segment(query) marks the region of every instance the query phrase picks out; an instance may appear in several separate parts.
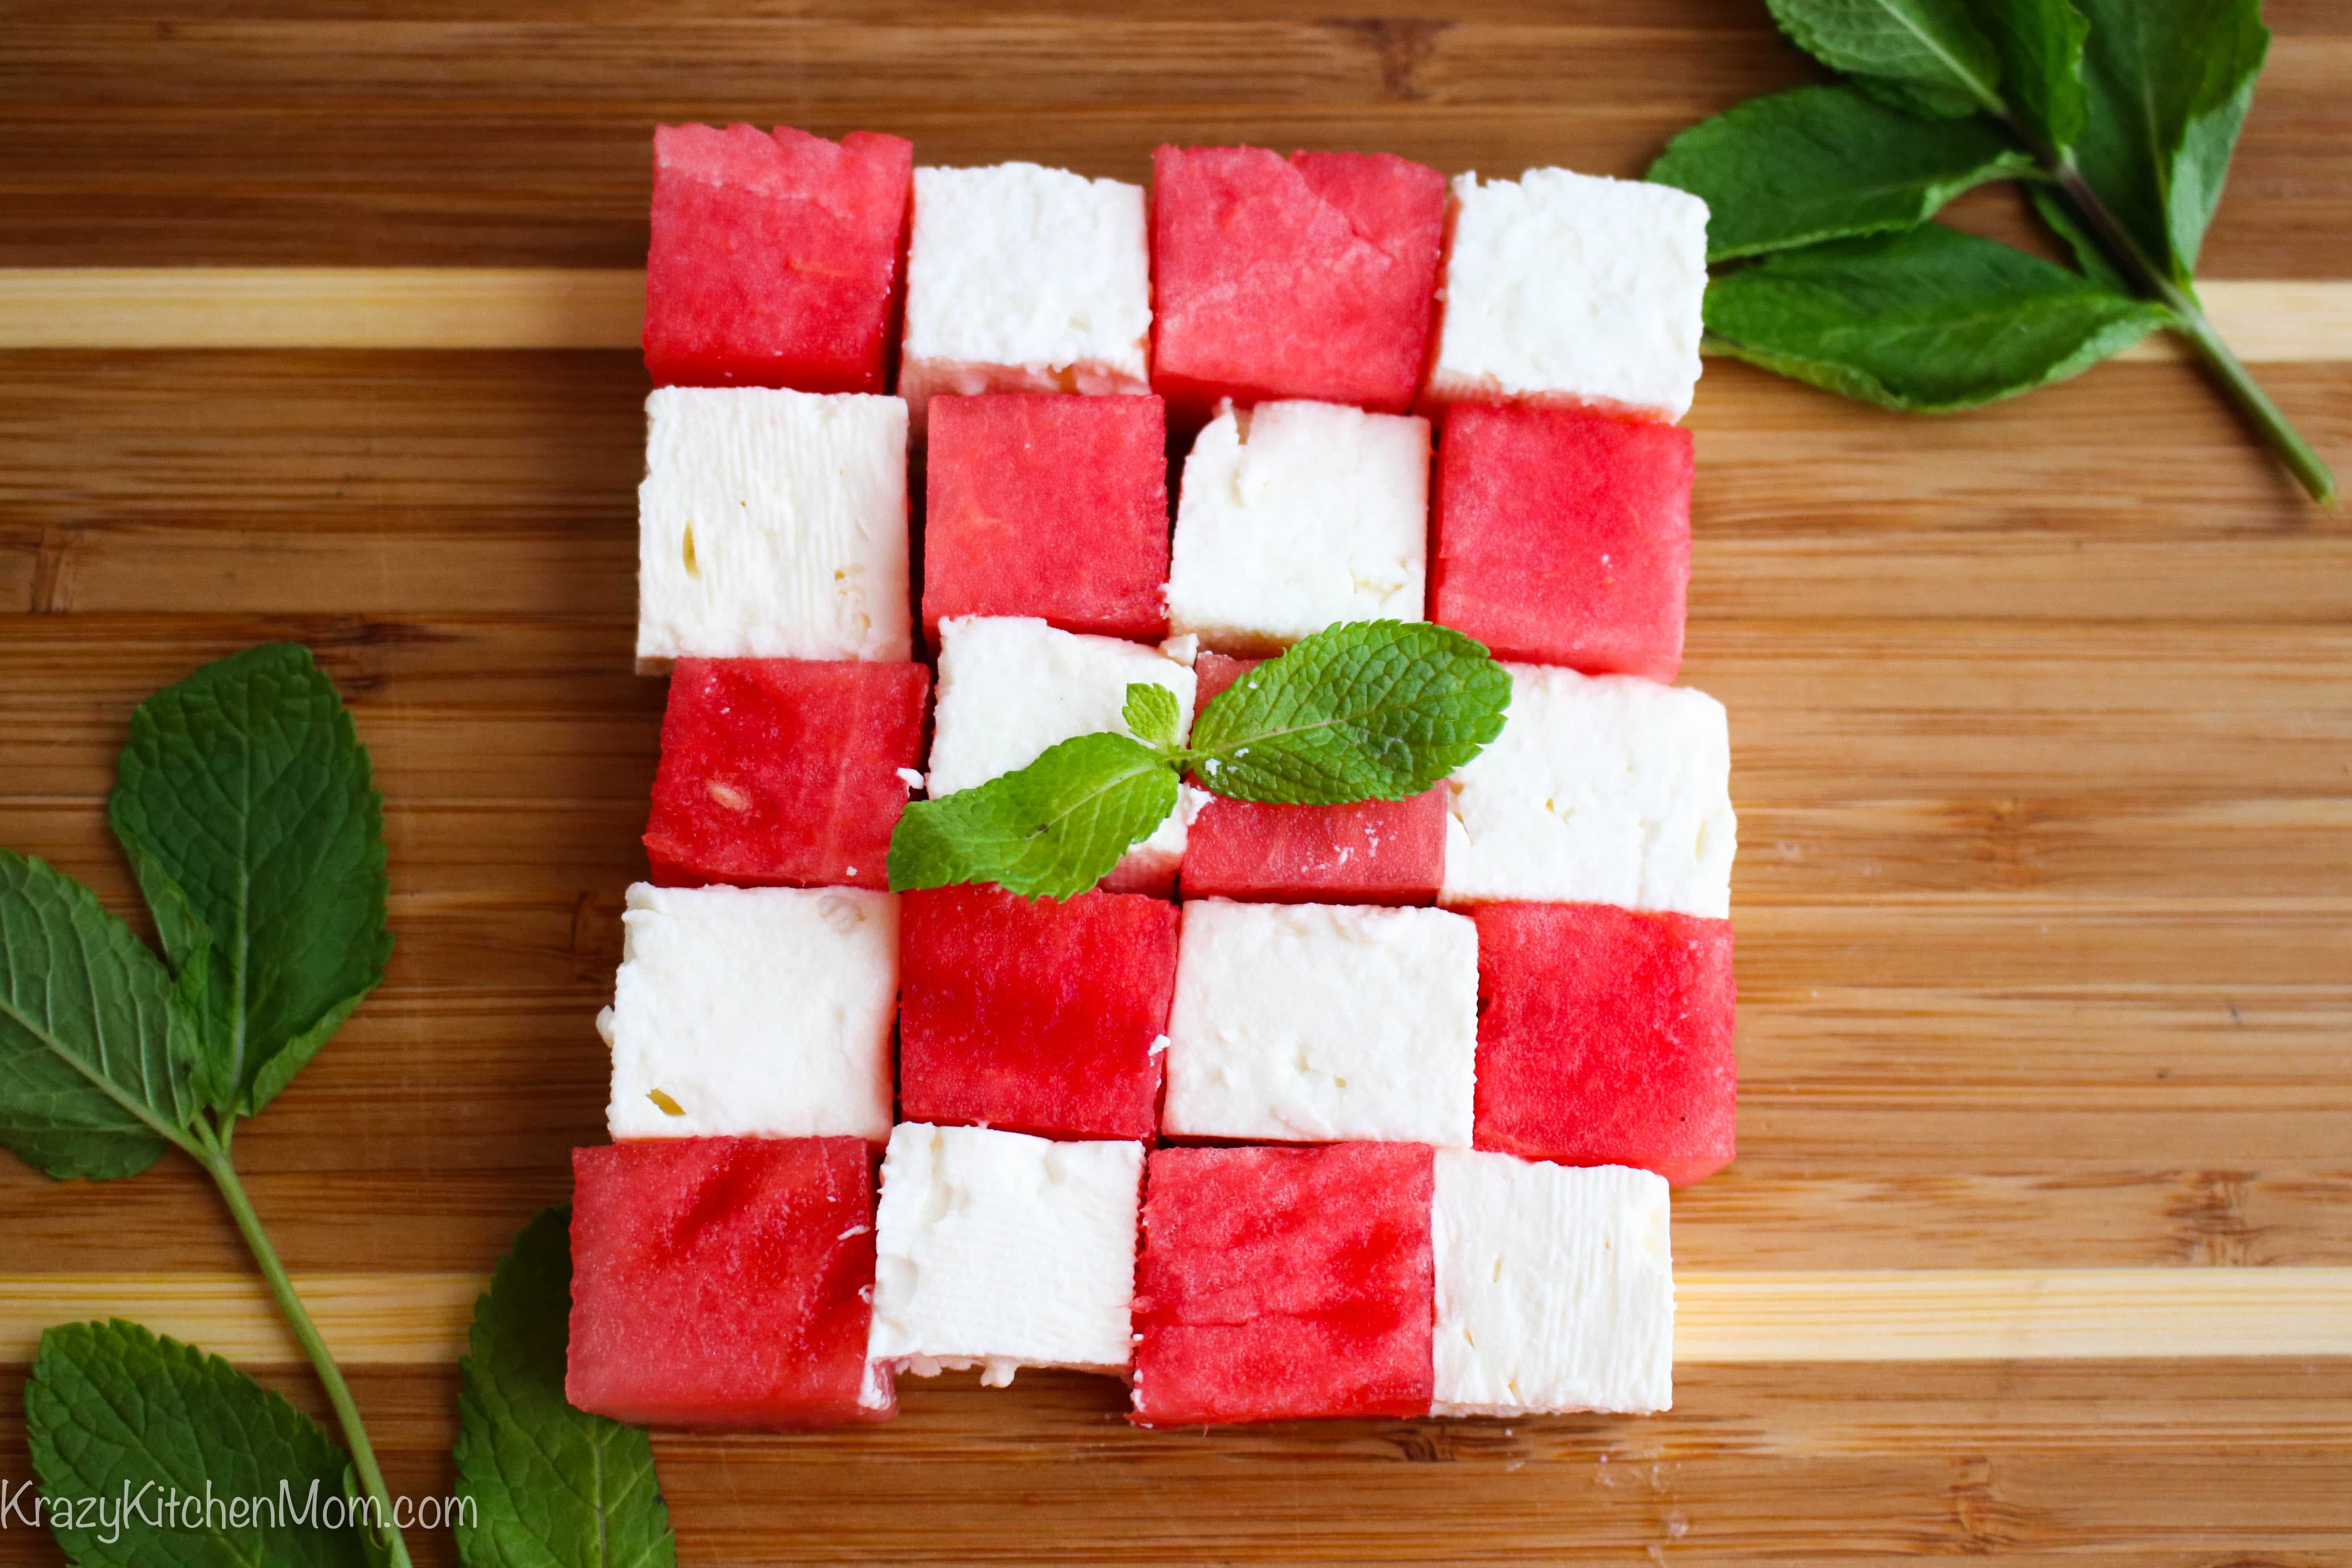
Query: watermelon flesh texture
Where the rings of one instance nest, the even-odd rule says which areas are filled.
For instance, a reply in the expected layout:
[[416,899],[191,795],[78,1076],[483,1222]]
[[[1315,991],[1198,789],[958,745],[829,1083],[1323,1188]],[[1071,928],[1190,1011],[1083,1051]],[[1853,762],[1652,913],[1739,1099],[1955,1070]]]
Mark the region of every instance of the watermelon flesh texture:
[[1727,1165],[1735,1155],[1735,987],[1731,926],[1727,921],[1592,904],[1495,903],[1472,910],[1478,929],[1480,994],[1475,1136],[1475,1147],[1578,1166],[1622,1164],[1653,1171],[1676,1185],[1696,1181]]
[[1689,510],[1694,471],[1692,437],[1683,427],[1565,407],[1455,404],[1445,414],[1437,465],[1430,603],[1433,620],[1480,639],[1498,659],[1569,667],[1588,674],[1631,674],[1671,683],[1680,672],[1691,546]]
[[1277,398],[1316,399],[1387,412],[1404,412],[1418,389],[1433,313],[1446,198],[1444,178],[1434,170],[1389,153],[1297,153],[1287,159],[1257,147],[1160,148],[1154,154],[1153,227],[1154,257],[1153,385],[1189,423],[1200,422],[1221,397],[1244,405]]
[[1427,1146],[1405,1143],[1346,1143],[1310,1148],[1167,1148],[1150,1154],[1133,1317],[1138,1333],[1133,1420],[1165,1426],[1321,1417],[1425,1415],[1434,1391],[1431,1346],[1433,1284],[1430,1218],[1434,1164]]
[[885,889],[889,839],[911,788],[898,770],[919,767],[930,673],[919,664],[772,659],[680,659],[674,665],[645,844],[657,885],[845,886]]
[[770,134],[740,123],[721,129],[699,125],[656,127],[643,350],[656,385],[759,386],[817,393],[883,393],[898,298],[911,189],[912,143],[895,136],[855,132],[837,143],[782,126]]
[[857,1137],[779,1140],[729,1137],[636,1142],[574,1150],[573,1281],[565,1397],[578,1408],[639,1426],[791,1428],[889,1419],[896,1409],[887,1372],[868,1368],[866,1351],[875,1270],[874,1184],[869,1147]]
[[1002,395],[933,397],[926,465],[922,617],[934,647],[940,620],[953,616],[1036,616],[1066,631],[1158,642],[1168,631],[1164,591],[1170,559],[1165,408],[1157,396]]
[[[1213,897],[1249,901],[1407,905],[1433,903],[1443,879],[1446,818],[1445,787],[1442,784],[1403,801],[1369,801],[1334,805],[1304,805],[1216,799],[1203,806],[1190,826],[1180,877],[1186,898]],[[1202,653],[1194,663],[1201,708],[1261,661]]]
[[903,894],[900,928],[900,1120],[971,1125],[1065,1139],[1150,1139],[1156,1131],[1163,1035],[1174,989],[1178,910],[1161,898],[1094,890],[1065,902],[1028,900],[994,887],[961,886]]

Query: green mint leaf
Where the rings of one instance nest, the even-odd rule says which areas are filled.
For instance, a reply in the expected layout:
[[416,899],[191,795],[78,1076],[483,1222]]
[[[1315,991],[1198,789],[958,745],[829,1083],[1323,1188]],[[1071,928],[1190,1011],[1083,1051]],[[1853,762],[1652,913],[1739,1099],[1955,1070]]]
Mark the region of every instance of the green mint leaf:
[[1773,16],[1792,41],[1827,65],[1853,76],[1859,86],[1907,112],[1938,118],[1957,118],[1979,110],[2000,112],[2000,61],[1991,43],[1969,15],[1967,0],[1767,0]]
[[2190,281],[2204,233],[2220,198],[2236,142],[2271,37],[2261,20],[2259,0],[2080,0],[2091,24],[2082,62],[2090,111],[2074,152],[2080,170],[2105,205],[2159,270],[2183,285]]
[[1122,718],[1136,738],[1149,744],[1167,746],[1178,742],[1181,721],[1181,710],[1173,690],[1155,683],[1137,683],[1127,686]]
[[1751,100],[1676,135],[1646,178],[1688,191],[1707,201],[1709,260],[1719,260],[1915,226],[1976,184],[2030,171],[2033,161],[1989,121],[1978,120],[1922,121],[1891,109],[1850,87],[1809,87]]
[[2068,270],[1998,243],[1932,224],[1895,235],[1843,241],[1780,254],[1713,282],[1705,298],[1705,317],[1712,345],[1757,364],[1848,396],[1910,411],[1931,412],[1974,406],[2073,375],[2137,341],[2169,319],[2162,307],[2105,291]]
[[2000,59],[2002,89],[2012,116],[2027,133],[2062,155],[2070,151],[2082,132],[2087,110],[2081,61],[2090,24],[2071,0],[1974,0],[1974,14]]
[[[50,1521],[58,1542],[76,1563],[108,1568],[367,1568],[361,1530],[320,1528],[344,1514],[346,1456],[319,1424],[220,1359],[122,1321],[52,1327],[43,1334],[24,1401],[32,1461],[51,1510],[72,1508],[70,1529]],[[222,1507],[207,1521],[200,1510],[208,1484],[215,1500],[267,1499],[263,1518],[236,1521]],[[126,1489],[145,1507],[104,1523],[92,1499],[118,1509]],[[199,1499],[196,1509],[163,1517],[163,1500],[171,1493]]]
[[2032,203],[2046,225],[2067,245],[2083,274],[2095,286],[2116,294],[2130,295],[2135,291],[2131,282],[2113,263],[2069,204],[2054,188],[2045,185],[2031,186]]
[[460,1432],[455,1449],[460,1495],[474,1506],[459,1510],[455,1535],[463,1568],[674,1568],[675,1543],[646,1432],[570,1406],[564,1394],[572,1272],[568,1207],[544,1210],[524,1227],[476,1308],[467,1356],[461,1360]]
[[1191,753],[1202,782],[1213,792],[1241,799],[1287,804],[1339,804],[1367,799],[1402,799],[1424,791],[1465,763],[1501,732],[1511,689],[1508,673],[1474,639],[1445,627],[1420,622],[1376,621],[1339,625],[1303,639],[1279,658],[1260,665],[1213,700],[1193,725]]
[[153,697],[134,713],[110,813],[176,971],[202,966],[206,973],[186,989],[201,1046],[195,1078],[206,1104],[228,1114],[253,1114],[277,1094],[381,978],[393,942],[384,923],[387,887],[380,797],[372,786],[369,759],[334,688],[299,645],[265,645],[217,661]]
[[0,1142],[52,1177],[118,1178],[142,1171],[179,1137],[193,1110],[186,1068],[188,1043],[173,1033],[173,979],[162,962],[86,888],[42,862],[0,848]]
[[1132,846],[1150,837],[1177,806],[1179,783],[1168,756],[1123,733],[1101,732],[1078,737],[1050,748],[1026,767],[938,800],[909,803],[893,835],[887,863],[890,888],[898,891],[989,881],[1025,896],[1068,900],[1096,885]]

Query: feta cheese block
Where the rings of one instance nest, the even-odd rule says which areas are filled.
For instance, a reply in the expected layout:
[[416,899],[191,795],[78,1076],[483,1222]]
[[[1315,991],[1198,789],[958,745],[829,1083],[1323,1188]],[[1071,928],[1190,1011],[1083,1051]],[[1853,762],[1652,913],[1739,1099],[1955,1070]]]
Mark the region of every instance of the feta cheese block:
[[1654,1173],[1621,1167],[1571,1168],[1483,1152],[1439,1150],[1435,1156],[1432,1234],[1435,1281],[1433,1415],[1496,1415],[1586,1411],[1639,1414],[1671,1408],[1674,1310],[1667,1184]]
[[[1435,900],[1442,880],[1448,793],[1442,784],[1404,801],[1370,800],[1339,805],[1289,805],[1216,797],[1205,802],[1189,826],[1181,875],[1183,896],[1254,901],[1355,904],[1424,904]],[[1203,652],[1193,662],[1201,710],[1258,662]]]
[[889,839],[909,795],[904,775],[919,762],[930,673],[918,664],[768,659],[680,659],[672,670],[646,843],[654,883],[673,887],[704,884],[886,887]]
[[1441,901],[1454,905],[1501,900],[1601,903],[1727,919],[1738,824],[1730,799],[1727,723],[1723,705],[1700,691],[1624,676],[1587,677],[1567,668],[1510,664],[1513,693],[1501,735],[1450,779],[1449,824]]
[[1683,427],[1608,416],[1580,408],[1465,404],[1448,411],[1439,448],[1430,617],[1478,639],[1499,659],[1569,666],[1588,674],[1631,673],[1672,682],[1681,664],[1691,545],[1689,510],[1694,474],[1692,437]]
[[643,351],[656,385],[790,387],[811,393],[881,393],[905,238],[912,144],[897,136],[855,132],[837,143],[787,127],[767,133],[740,124],[660,126],[656,131]]
[[1160,147],[1154,151],[1154,385],[1188,423],[1198,423],[1221,398],[1245,405],[1276,398],[1313,398],[1402,414],[1412,402],[1423,369],[1445,208],[1444,182],[1437,171],[1392,154],[1328,152],[1278,153],[1256,147]]
[[668,387],[649,395],[646,473],[639,488],[640,552],[637,657],[641,671],[659,672],[679,657],[908,660],[911,656],[905,405],[897,397],[813,395],[775,389]]
[[1001,1127],[1050,1137],[1150,1140],[1156,1131],[1162,1043],[1173,984],[1178,933],[1177,911],[1165,899],[1092,890],[1066,900],[1027,899],[992,886],[961,886],[908,892],[901,903],[900,1113],[909,1121]]
[[571,1292],[565,1396],[575,1407],[632,1424],[672,1426],[786,1428],[887,1420],[896,1412],[892,1376],[866,1358],[875,1278],[874,1189],[870,1147],[860,1138],[697,1138],[574,1149]]
[[1631,1166],[1656,1172],[1676,1186],[1706,1176],[1730,1162],[1736,1148],[1735,982],[1729,921],[1592,904],[1500,902],[1477,906],[1480,992],[1475,1146],[1569,1164]]
[[1004,1386],[1023,1365],[1117,1373],[1129,1365],[1136,1240],[1145,1149],[1134,1142],[1058,1142],[1003,1131],[903,1123],[893,1130],[884,1162],[877,1224],[877,1268],[869,1354],[874,1361],[919,1375],[980,1366],[985,1385]]
[[936,398],[931,405],[923,519],[922,616],[935,647],[940,621],[950,616],[1035,616],[1063,630],[1156,642],[1165,637],[1169,535],[1165,410],[1159,397],[1076,397],[1003,395]]
[[1134,1312],[1137,1340],[1132,1418],[1139,1425],[1167,1426],[1321,1417],[1426,1415],[1432,1395],[1431,1150],[1411,1143],[1343,1143],[1305,1149],[1167,1148],[1150,1154]]
[[898,977],[897,895],[856,889],[665,888],[641,883],[629,889],[624,915],[625,950],[613,1004],[597,1020],[614,1060],[607,1129],[614,1139],[672,1138],[733,1134],[770,1137],[853,1135],[878,1142],[888,1135],[892,1109],[892,1039]]
[[1676,422],[1687,412],[1700,371],[1701,302],[1706,282],[1706,203],[1685,192],[1655,184],[1583,175],[1558,168],[1538,168],[1515,181],[1480,180],[1474,172],[1455,177],[1435,351],[1425,393],[1430,400],[1559,402],[1587,405]]
[[898,385],[919,434],[930,396],[1002,392],[1118,394],[1149,392],[1147,356],[1151,314],[1145,192],[1138,185],[1020,163],[980,168],[916,168],[904,333]]
[[[1192,668],[1154,647],[1107,637],[1063,632],[1034,617],[955,617],[941,621],[935,727],[927,791],[936,800],[1027,765],[1054,744],[1104,730],[1130,733],[1122,715],[1129,684],[1158,683],[1173,692],[1179,706],[1179,740],[1189,732],[1196,683]],[[1181,801],[1158,830],[1127,856],[1102,886],[1112,891],[1167,893],[1172,889],[1186,840],[1186,803]]]
[[1261,404],[1252,410],[1223,409],[1200,434],[1185,461],[1173,538],[1168,603],[1171,626],[1177,635],[1196,635],[1203,647],[1228,653],[1269,653],[1338,622],[1423,619],[1430,449],[1429,424],[1420,417],[1373,414],[1333,404],[1290,401]]
[[1433,909],[1244,903],[1205,899],[1183,905],[1161,1129],[1166,1136],[1276,1142],[1392,1141],[1468,1147],[1473,1138],[1477,967],[1475,926],[1467,918]]

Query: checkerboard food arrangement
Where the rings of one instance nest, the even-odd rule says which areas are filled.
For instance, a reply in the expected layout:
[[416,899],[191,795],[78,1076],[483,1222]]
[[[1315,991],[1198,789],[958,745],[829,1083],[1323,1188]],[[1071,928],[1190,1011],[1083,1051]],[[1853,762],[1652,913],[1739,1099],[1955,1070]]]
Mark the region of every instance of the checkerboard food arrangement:
[[[1145,188],[1032,165],[919,168],[906,140],[734,126],[657,131],[644,350],[651,374],[635,658],[670,680],[658,773],[611,1009],[611,1145],[576,1152],[569,1395],[581,1407],[639,1424],[777,1428],[888,1419],[900,1376],[1055,1366],[1124,1379],[1140,1425],[1666,1409],[1673,1395],[1669,1189],[1720,1169],[1735,1151],[1729,748],[1723,706],[1681,686],[1693,452],[1682,418],[1697,378],[1706,207],[1681,191],[1551,169],[1453,179],[1393,154],[1161,146]],[[1510,674],[1502,736],[1426,795],[1340,805],[1265,805],[1192,789],[1097,889],[1057,903],[982,885],[889,891],[889,838],[908,799],[971,789],[1121,718],[1130,684],[1164,686],[1183,719],[1299,639],[1342,622],[1429,619],[1478,639]]]

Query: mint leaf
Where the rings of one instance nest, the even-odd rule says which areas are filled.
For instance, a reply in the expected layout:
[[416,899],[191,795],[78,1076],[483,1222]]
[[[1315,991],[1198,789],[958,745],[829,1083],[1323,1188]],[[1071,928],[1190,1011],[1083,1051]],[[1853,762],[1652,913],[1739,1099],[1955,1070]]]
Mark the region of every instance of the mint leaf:
[[1182,718],[1175,694],[1169,688],[1154,683],[1136,683],[1127,686],[1122,718],[1136,738],[1152,745],[1173,745],[1178,740]]
[[142,1171],[170,1144],[186,1146],[180,1135],[191,1113],[184,1042],[175,1047],[171,1026],[173,981],[162,962],[84,886],[39,861],[0,848],[0,1142],[52,1177],[118,1178]]
[[993,882],[1024,896],[1070,899],[1092,887],[1109,872],[1129,847],[1151,835],[1177,805],[1178,782],[1170,758],[1128,735],[1103,731],[1060,742],[1020,770],[934,801],[910,802],[893,834],[887,862],[890,888],[901,891],[973,882]]
[[1909,227],[1922,222],[1955,196],[1978,184],[2030,171],[2033,161],[1988,121],[1977,120],[1921,121],[1889,108],[1850,87],[1808,87],[1748,101],[1675,136],[1646,178],[1687,191],[1707,201],[1709,260],[1727,259],[1840,237]]
[[2133,284],[2114,266],[2104,249],[2063,196],[2048,185],[2034,185],[2030,192],[2033,206],[2044,222],[2070,248],[2081,271],[2094,285],[2117,294],[2133,294]]
[[1974,12],[2001,63],[2002,88],[2012,116],[2023,131],[2058,154],[2069,151],[2082,132],[2087,111],[2081,61],[2090,24],[2071,0],[1975,0]]
[[263,645],[217,661],[153,697],[134,713],[111,804],[111,821],[131,858],[175,971],[205,970],[188,987],[199,1047],[194,1082],[205,1103],[224,1113],[252,1114],[277,1094],[381,978],[393,940],[384,925],[387,887],[380,797],[371,785],[369,759],[334,688],[299,645]]
[[2110,293],[2062,268],[1991,241],[1932,224],[1893,236],[1839,241],[1776,256],[1714,282],[1705,297],[1705,320],[1714,345],[1749,362],[1843,395],[1910,411],[1940,411],[1973,406],[2070,376],[2137,340],[2169,319],[2162,307]]
[[1773,16],[1792,41],[1827,65],[1855,77],[1859,86],[1906,111],[1937,118],[1958,118],[1981,110],[2000,113],[2000,61],[1990,40],[1971,18],[1965,0],[1767,0]]
[[2091,26],[2082,62],[2090,111],[2075,151],[2076,163],[2103,203],[2162,272],[2185,286],[2191,279],[2203,235],[2221,196],[2232,151],[2270,41],[2256,0],[2081,0]]
[[642,1430],[572,1408],[564,1397],[571,1274],[568,1207],[544,1210],[524,1227],[476,1308],[467,1356],[461,1361],[461,1431],[455,1448],[460,1494],[475,1504],[470,1516],[461,1509],[455,1533],[464,1568],[572,1568],[587,1563],[619,1568],[673,1568],[677,1553],[648,1438]]
[[1303,639],[1281,657],[1261,664],[1213,700],[1194,722],[1191,754],[1207,788],[1234,798],[1287,804],[1337,804],[1366,799],[1402,799],[1423,792],[1467,761],[1501,731],[1511,689],[1508,674],[1475,640],[1445,627],[1420,622],[1375,621],[1339,625]]
[[[117,1510],[127,1491],[142,1507],[102,1523],[96,1503],[72,1509],[70,1529],[49,1515],[58,1542],[77,1563],[108,1568],[366,1568],[359,1530],[320,1528],[341,1510],[347,1458],[317,1423],[222,1360],[125,1321],[52,1327],[43,1334],[24,1401],[32,1460],[46,1500],[54,1511],[96,1499]],[[169,1494],[203,1499],[208,1485],[216,1500],[266,1499],[265,1517],[238,1525],[222,1507],[207,1521],[200,1509],[161,1513]]]

